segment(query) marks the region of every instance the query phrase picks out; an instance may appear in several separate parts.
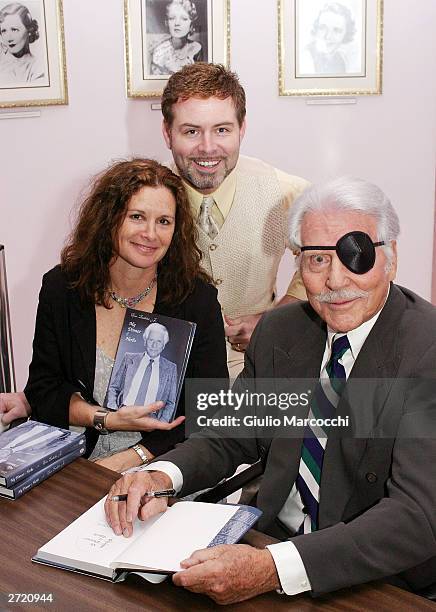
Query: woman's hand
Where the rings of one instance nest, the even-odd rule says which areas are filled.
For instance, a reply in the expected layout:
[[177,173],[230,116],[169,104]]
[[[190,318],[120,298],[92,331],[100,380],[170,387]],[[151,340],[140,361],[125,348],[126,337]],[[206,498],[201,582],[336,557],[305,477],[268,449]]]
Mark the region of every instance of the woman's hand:
[[[111,456],[95,460],[96,463],[117,472],[124,472],[130,468],[142,465],[142,461],[137,452],[131,448],[112,454]],[[155,457],[147,448],[142,445],[139,445],[150,462]]]
[[148,416],[149,414],[158,410],[164,407],[164,402],[160,401],[144,406],[123,406],[118,411],[110,412],[106,418],[106,428],[110,430],[135,431],[170,430],[178,426],[185,420],[184,416],[179,417],[170,423],[164,422]]
[[27,418],[31,411],[30,406],[23,392],[19,392],[15,393],[0,393],[0,424],[9,425],[13,420],[21,418]]
[[122,473],[121,472],[133,467],[135,459],[136,458],[132,455],[136,455],[136,453],[130,449],[126,449],[126,450],[116,453],[108,457],[103,458],[95,460],[95,463],[107,468],[113,471]]

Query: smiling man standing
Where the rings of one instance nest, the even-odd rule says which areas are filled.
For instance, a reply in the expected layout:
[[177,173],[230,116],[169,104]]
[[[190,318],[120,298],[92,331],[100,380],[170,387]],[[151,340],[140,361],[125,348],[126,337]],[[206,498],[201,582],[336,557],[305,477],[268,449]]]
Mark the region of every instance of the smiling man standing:
[[[170,77],[162,97],[163,129],[164,138],[174,158],[173,170],[182,176],[199,230],[199,245],[203,255],[203,265],[214,279],[218,289],[218,297],[226,319],[226,333],[230,343],[228,352],[230,375],[235,377],[243,367],[243,354],[256,324],[263,312],[275,306],[277,270],[287,244],[287,211],[295,199],[309,184],[299,177],[288,175],[257,159],[239,156],[240,145],[244,136],[246,108],[245,93],[236,75],[220,65],[198,62],[184,68]],[[279,303],[305,298],[305,293],[298,275],[292,281],[285,296]]]

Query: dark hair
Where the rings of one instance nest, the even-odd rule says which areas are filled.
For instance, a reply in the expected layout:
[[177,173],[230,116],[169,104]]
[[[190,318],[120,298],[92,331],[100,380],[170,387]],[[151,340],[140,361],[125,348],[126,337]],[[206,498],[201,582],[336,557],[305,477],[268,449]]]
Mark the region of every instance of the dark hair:
[[197,245],[197,232],[185,190],[180,178],[169,169],[154,160],[138,158],[116,162],[95,178],[90,193],[82,203],[76,224],[61,253],[61,267],[70,280],[72,287],[78,290],[83,300],[110,307],[108,291],[110,287],[110,267],[113,257],[119,229],[124,219],[129,201],[142,187],[164,187],[170,190],[176,201],[175,229],[171,243],[164,257],[158,264],[158,277],[160,298],[164,301],[179,304],[193,290],[195,280],[198,276],[207,282],[211,282],[209,275],[200,268],[201,252]]
[[37,21],[34,19],[32,19],[29,9],[23,5],[19,3],[12,3],[3,7],[0,11],[0,23],[2,23],[7,15],[11,15],[18,14],[23,24],[26,28],[28,32],[29,36],[29,44],[35,42],[39,37],[39,29]]
[[171,75],[164,89],[161,102],[162,114],[167,125],[171,127],[173,120],[172,106],[179,101],[184,101],[193,97],[205,99],[212,97],[223,99],[231,97],[234,104],[239,125],[243,123],[246,113],[246,101],[245,92],[239,81],[238,77],[235,73],[228,70],[222,65],[203,62],[196,62],[185,66],[179,71]]

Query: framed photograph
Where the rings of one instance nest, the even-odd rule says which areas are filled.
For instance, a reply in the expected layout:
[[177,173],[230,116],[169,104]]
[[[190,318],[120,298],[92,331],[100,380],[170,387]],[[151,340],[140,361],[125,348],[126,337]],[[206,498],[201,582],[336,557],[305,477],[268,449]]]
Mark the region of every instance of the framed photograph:
[[0,0],[0,107],[17,107],[57,105],[68,103],[66,72],[62,0],[23,0],[23,2],[11,2],[7,0]]
[[230,56],[230,0],[125,0],[126,79],[127,83],[127,96],[132,97],[160,97],[170,75],[187,65],[199,61],[219,63],[229,66]]
[[337,1],[323,0],[278,0],[279,26],[279,94],[283,96],[293,95],[306,96],[368,95],[382,93],[382,52],[383,0],[341,0]]

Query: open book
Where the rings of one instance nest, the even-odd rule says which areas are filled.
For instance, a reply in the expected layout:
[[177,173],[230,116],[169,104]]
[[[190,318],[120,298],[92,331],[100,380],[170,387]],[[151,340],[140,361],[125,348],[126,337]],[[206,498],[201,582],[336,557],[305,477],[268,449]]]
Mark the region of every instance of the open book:
[[125,571],[171,574],[180,570],[180,562],[189,557],[195,550],[221,544],[231,544],[237,542],[258,519],[261,513],[257,508],[226,504],[213,504],[183,501],[176,503],[166,511],[144,522],[136,520],[131,538],[117,537],[105,521],[103,498],[40,549],[32,560],[64,569],[92,575],[114,581],[122,579]]
[[109,410],[117,410],[124,405],[147,405],[156,401],[163,401],[165,405],[158,411],[149,415],[159,420],[170,422],[174,419],[195,332],[196,324],[194,323],[153,313],[144,312],[128,308],[126,312],[123,327],[121,332],[115,361],[104,404]]

